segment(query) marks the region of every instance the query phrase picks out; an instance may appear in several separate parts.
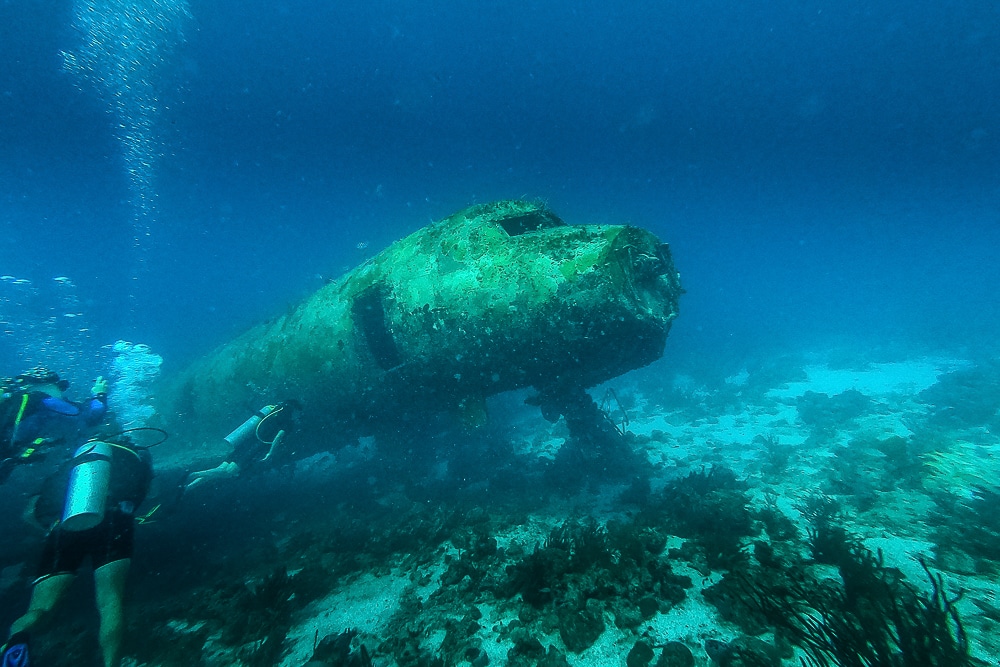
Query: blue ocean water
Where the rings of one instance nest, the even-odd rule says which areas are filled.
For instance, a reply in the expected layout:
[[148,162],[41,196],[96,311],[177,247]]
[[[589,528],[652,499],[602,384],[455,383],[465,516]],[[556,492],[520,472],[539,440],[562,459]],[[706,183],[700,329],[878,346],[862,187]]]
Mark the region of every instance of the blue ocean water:
[[[631,439],[619,465],[639,481],[619,495],[595,490],[606,472],[578,465],[565,423],[549,424],[518,395],[496,397],[497,433],[473,437],[455,427],[420,443],[370,440],[180,499],[174,488],[192,466],[218,462],[178,434],[155,452],[161,476],[154,496],[171,507],[139,539],[129,657],[148,665],[196,643],[227,661],[263,648],[254,622],[213,648],[220,619],[243,619],[247,595],[281,589],[260,607],[295,608],[299,628],[279,627],[288,664],[303,664],[315,647],[321,624],[298,607],[305,593],[339,595],[369,574],[420,561],[417,576],[460,591],[471,575],[516,573],[569,516],[563,496],[579,492],[574,511],[608,524],[653,511],[655,538],[695,547],[651,563],[658,576],[673,567],[713,586],[732,563],[704,563],[704,525],[737,535],[730,546],[761,572],[791,553],[815,553],[822,500],[835,499],[848,530],[914,582],[927,584],[915,554],[970,593],[962,609],[983,656],[995,652],[996,492],[996,396],[1000,223],[1000,6],[990,2],[729,1],[649,2],[368,2],[147,0],[0,1],[0,378],[44,362],[83,388],[110,369],[115,340],[141,341],[162,357],[165,377],[264,319],[274,317],[396,240],[468,205],[506,198],[542,199],[569,224],[632,222],[669,242],[686,290],[661,362],[618,385],[616,416],[632,414]],[[0,514],[0,598],[5,626],[25,606],[35,538],[21,525],[19,511]],[[554,639],[553,624],[509,605],[512,594],[487,602],[482,644],[506,654],[510,619],[535,619]],[[668,512],[686,486],[721,487],[736,498],[725,512],[677,518]],[[443,636],[467,603],[428,595],[426,609],[404,618],[403,637],[418,620]],[[4,504],[23,506],[36,480],[29,465],[4,488]],[[50,637],[40,646],[68,661],[94,653],[74,625],[70,650]],[[618,659],[643,637],[691,639],[635,623]],[[789,551],[770,559],[758,526],[767,511],[792,526],[767,525],[767,541]],[[323,634],[358,625],[331,602]],[[383,656],[408,654],[379,631],[362,628]],[[713,617],[704,635],[715,641],[725,623]],[[92,600],[78,594],[75,612],[92,615]],[[564,578],[533,592],[548,600]],[[294,595],[279,585],[304,573]],[[657,618],[674,622],[666,603]]]
[[[120,2],[151,21],[169,21],[163,40],[144,43],[127,34],[96,47],[95,77],[146,85],[156,107],[143,117],[141,95],[125,93],[117,113],[109,89],[66,68],[61,52],[80,52],[87,36],[78,11],[89,5],[115,8],[115,3],[77,0],[53,3],[3,3],[0,12],[0,120],[0,272],[41,286],[59,275],[73,280],[91,345],[139,339],[180,364],[274,313],[403,235],[471,203],[522,196],[542,198],[569,223],[628,221],[649,228],[671,244],[688,291],[667,352],[677,364],[836,344],[920,346],[933,349],[992,345],[998,320],[996,248],[1000,247],[1000,9],[990,3],[734,2],[646,3],[545,2],[484,4],[392,2]],[[153,146],[142,177],[151,208],[139,211],[123,141],[114,128],[123,116],[150,120],[140,131]],[[138,51],[126,75],[111,66],[128,47]],[[18,340],[4,337],[4,360],[17,355]],[[33,317],[29,309],[8,308],[5,319]]]

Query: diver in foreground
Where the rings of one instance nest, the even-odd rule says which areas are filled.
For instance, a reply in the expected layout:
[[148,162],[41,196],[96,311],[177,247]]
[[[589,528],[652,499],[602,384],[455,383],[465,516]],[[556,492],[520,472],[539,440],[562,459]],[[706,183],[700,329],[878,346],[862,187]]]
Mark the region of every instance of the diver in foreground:
[[126,579],[132,557],[136,512],[149,491],[153,473],[149,449],[136,446],[125,436],[120,435],[101,440],[91,440],[79,448],[74,456],[44,481],[40,494],[34,499],[33,518],[47,532],[27,612],[12,624],[9,638],[3,650],[2,667],[29,667],[29,633],[47,619],[74,580],[81,565],[89,556],[93,570],[96,599],[100,620],[100,644],[104,667],[118,667],[124,629],[123,602]]
[[183,490],[187,491],[204,482],[236,477],[248,472],[280,465],[282,460],[287,460],[288,449],[284,442],[288,434],[294,427],[299,405],[295,400],[287,400],[277,404],[264,406],[228,435],[224,439],[232,448],[225,460],[216,467],[190,473],[183,484]]

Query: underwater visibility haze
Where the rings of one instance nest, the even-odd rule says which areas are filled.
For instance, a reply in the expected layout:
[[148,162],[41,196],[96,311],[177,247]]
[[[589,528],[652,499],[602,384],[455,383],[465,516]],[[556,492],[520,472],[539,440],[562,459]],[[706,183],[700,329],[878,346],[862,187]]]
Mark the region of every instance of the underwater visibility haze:
[[[71,381],[70,396],[82,400],[95,375],[108,376],[115,424],[165,427],[171,439],[153,449],[161,517],[137,532],[124,660],[133,665],[536,665],[930,665],[997,664],[1000,410],[1000,6],[986,2],[526,2],[64,0],[0,6],[0,377],[43,364]],[[263,405],[291,399],[302,413],[283,463],[180,493],[186,474],[220,463],[231,443],[221,439]],[[11,538],[0,552],[0,623],[10,623],[27,604],[37,538],[17,520],[38,477],[21,465],[0,491],[9,513],[0,526]],[[36,643],[45,666],[97,660],[90,602],[81,594]]]

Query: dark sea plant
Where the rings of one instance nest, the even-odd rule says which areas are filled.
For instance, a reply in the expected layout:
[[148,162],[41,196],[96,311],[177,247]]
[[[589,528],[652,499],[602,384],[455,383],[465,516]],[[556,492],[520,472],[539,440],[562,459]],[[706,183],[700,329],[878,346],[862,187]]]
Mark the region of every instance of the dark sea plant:
[[987,571],[1000,569],[1000,491],[980,485],[972,490],[972,497],[967,499],[948,494],[936,494],[934,498],[936,507],[929,521],[934,527],[933,535],[938,553],[960,551],[975,559],[979,569]]
[[931,426],[941,429],[960,429],[984,426],[995,428],[1000,427],[1000,362],[990,361],[977,364],[974,368],[958,370],[942,376],[937,383],[919,393],[919,399],[929,406],[931,413],[928,421]]
[[545,542],[505,568],[506,577],[495,589],[497,597],[517,603],[516,595],[527,608],[518,612],[524,626],[539,629],[555,626],[568,650],[578,653],[592,645],[604,630],[604,616],[613,617],[616,627],[635,632],[644,620],[681,602],[692,583],[689,578],[673,574],[665,549],[666,536],[655,527],[638,522],[613,521],[604,526],[592,519],[566,521],[553,528]]
[[822,561],[837,566],[841,580],[818,579],[806,568],[795,566],[779,569],[746,570],[738,574],[743,593],[743,603],[755,610],[782,636],[803,649],[805,667],[962,667],[975,664],[969,654],[969,645],[956,605],[961,593],[949,598],[941,575],[934,575],[921,560],[930,584],[930,592],[922,592],[906,581],[898,570],[886,566],[881,553],[876,554],[865,548],[859,540],[841,527],[829,524]]
[[871,407],[871,399],[863,393],[852,389],[832,396],[822,393],[807,391],[797,399],[797,408],[801,421],[812,428],[819,431],[832,431],[841,429],[852,424],[856,419],[869,411]]
[[778,475],[784,472],[791,461],[795,453],[795,448],[789,445],[781,443],[777,435],[773,434],[759,435],[755,437],[754,442],[763,446],[764,450],[764,472],[770,475]]
[[733,471],[723,466],[714,466],[707,471],[694,471],[685,477],[673,481],[666,486],[660,495],[656,510],[664,513],[670,528],[676,535],[694,539],[704,550],[708,565],[713,568],[726,568],[745,560],[746,556],[742,549],[743,539],[759,532],[755,526],[753,514],[750,510],[746,482],[738,479]]

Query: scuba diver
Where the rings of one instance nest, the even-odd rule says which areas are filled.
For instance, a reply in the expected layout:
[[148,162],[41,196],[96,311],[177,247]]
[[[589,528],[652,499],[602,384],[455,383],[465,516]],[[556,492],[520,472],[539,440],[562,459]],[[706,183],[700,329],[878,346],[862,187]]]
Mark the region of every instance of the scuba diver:
[[148,448],[138,447],[125,435],[120,434],[101,440],[92,440],[79,447],[75,455],[44,481],[39,495],[34,499],[32,515],[35,522],[47,531],[28,610],[12,624],[8,640],[2,651],[1,667],[29,666],[29,633],[49,616],[75,578],[78,570],[87,557],[91,559],[100,624],[99,640],[104,667],[118,667],[124,626],[123,601],[126,578],[132,557],[136,510],[148,494],[153,474]]
[[100,375],[95,381],[91,395],[83,404],[70,401],[64,397],[70,382],[59,378],[58,374],[42,367],[37,367],[10,379],[3,380],[0,398],[0,484],[6,481],[16,466],[41,460],[45,455],[44,448],[62,444],[70,448],[82,441],[87,430],[99,424],[107,413],[107,383]]
[[192,472],[187,477],[182,487],[183,491],[189,490],[205,481],[231,478],[266,467],[276,467],[288,453],[284,440],[295,424],[300,405],[296,400],[287,400],[276,404],[264,406],[223,439],[232,449],[224,461],[214,468]]

